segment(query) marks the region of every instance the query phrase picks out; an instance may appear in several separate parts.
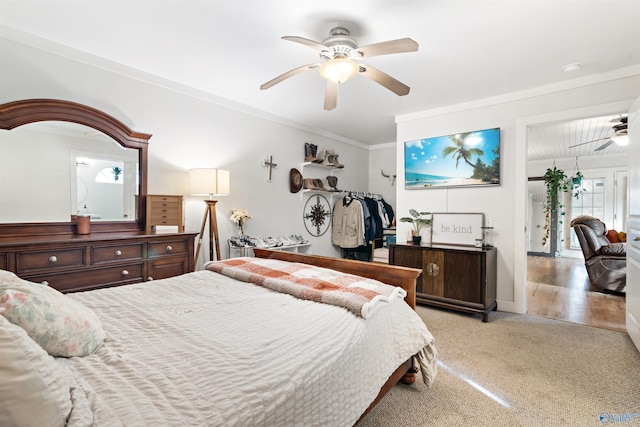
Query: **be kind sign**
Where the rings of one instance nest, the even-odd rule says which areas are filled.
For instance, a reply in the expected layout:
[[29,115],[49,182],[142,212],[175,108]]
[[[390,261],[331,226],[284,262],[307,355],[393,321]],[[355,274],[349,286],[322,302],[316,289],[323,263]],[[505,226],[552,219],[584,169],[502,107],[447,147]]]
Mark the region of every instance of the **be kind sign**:
[[438,244],[475,246],[476,239],[483,239],[484,214],[480,213],[433,213],[432,222],[432,235],[431,244]]

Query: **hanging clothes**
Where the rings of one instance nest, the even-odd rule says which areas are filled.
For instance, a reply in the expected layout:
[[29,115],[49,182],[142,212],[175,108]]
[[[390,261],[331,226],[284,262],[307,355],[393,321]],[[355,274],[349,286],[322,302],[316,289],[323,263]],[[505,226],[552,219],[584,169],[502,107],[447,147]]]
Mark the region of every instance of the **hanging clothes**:
[[342,248],[355,248],[364,245],[364,215],[361,203],[349,196],[345,196],[343,199],[338,201],[334,206],[332,217],[332,229],[331,238],[333,244]]
[[389,205],[382,197],[379,202],[382,206],[383,207],[384,215],[385,215],[387,220],[387,225],[384,227],[387,228],[391,227],[393,223],[395,218],[394,211],[391,205]]

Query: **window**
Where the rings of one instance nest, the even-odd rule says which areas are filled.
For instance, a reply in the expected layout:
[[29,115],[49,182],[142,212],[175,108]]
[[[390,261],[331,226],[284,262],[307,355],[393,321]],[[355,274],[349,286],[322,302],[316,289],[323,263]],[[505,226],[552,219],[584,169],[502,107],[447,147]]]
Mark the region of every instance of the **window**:
[[118,166],[114,166],[112,167],[103,168],[96,176],[95,182],[104,183],[122,184],[123,180],[122,171],[123,171],[122,167]]
[[[586,215],[598,218],[605,222],[605,178],[588,179],[584,178],[582,182],[582,187],[584,191],[577,200],[574,196],[571,200],[571,219],[581,215]],[[571,233],[571,240],[570,247],[573,249],[581,249],[575,233]]]

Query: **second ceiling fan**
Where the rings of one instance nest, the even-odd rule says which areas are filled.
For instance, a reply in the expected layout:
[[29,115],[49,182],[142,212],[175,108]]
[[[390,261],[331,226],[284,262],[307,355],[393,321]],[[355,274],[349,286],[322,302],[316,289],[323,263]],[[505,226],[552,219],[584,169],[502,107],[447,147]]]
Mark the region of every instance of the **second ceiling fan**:
[[324,104],[324,110],[332,110],[337,106],[338,86],[356,75],[361,75],[374,81],[400,96],[408,94],[410,90],[408,86],[385,73],[370,66],[355,61],[387,54],[414,52],[418,50],[418,43],[409,38],[398,39],[359,47],[355,39],[350,36],[349,30],[343,27],[335,27],[330,32],[329,38],[324,39],[321,43],[298,36],[284,36],[282,39],[302,44],[316,50],[324,62],[305,65],[291,70],[259,86],[261,90],[267,89],[291,77],[308,70],[319,68],[320,75],[327,80]]
[[606,141],[594,149],[594,151],[600,151],[608,147],[615,142],[616,143],[623,146],[628,144],[628,116],[622,116],[615,119],[610,120],[611,123],[615,123],[612,127],[614,134],[608,137],[588,141],[570,146],[568,148],[576,147],[595,142],[602,141]]

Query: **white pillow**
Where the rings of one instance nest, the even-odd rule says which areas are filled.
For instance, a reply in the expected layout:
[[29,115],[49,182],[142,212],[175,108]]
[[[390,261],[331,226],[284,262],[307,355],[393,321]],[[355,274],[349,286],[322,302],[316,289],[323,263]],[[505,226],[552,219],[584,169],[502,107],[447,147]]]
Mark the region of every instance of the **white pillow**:
[[51,355],[67,357],[88,355],[94,352],[105,339],[105,333],[99,320],[95,313],[89,308],[54,289],[44,285],[30,282],[19,278],[12,273],[1,271],[0,276],[0,311],[10,322],[23,328],[31,338]]
[[63,374],[67,371],[61,366],[57,365],[53,357],[49,355],[36,343],[30,338],[22,328],[11,323],[4,317],[0,315],[0,426],[64,426],[72,410],[71,391],[71,382]]

